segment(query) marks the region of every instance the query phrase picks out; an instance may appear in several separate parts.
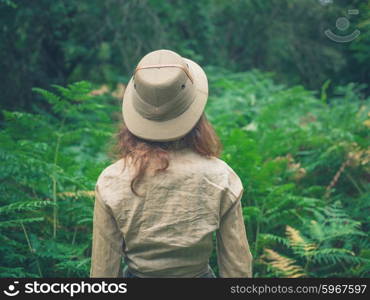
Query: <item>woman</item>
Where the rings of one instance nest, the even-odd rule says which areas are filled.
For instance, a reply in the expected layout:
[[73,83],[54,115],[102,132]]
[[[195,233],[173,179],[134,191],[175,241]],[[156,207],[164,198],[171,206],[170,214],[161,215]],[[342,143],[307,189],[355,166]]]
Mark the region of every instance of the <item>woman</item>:
[[[252,277],[252,257],[249,247],[243,220],[241,202],[243,187],[239,177],[219,156],[221,147],[218,137],[206,118],[204,111],[208,96],[208,84],[206,75],[199,65],[169,50],[158,50],[148,54],[141,59],[125,91],[122,110],[124,124],[118,136],[120,159],[102,171],[96,183],[93,232],[91,277],[216,277],[208,264],[213,245],[212,234],[216,231],[217,257],[220,277]],[[123,273],[121,267],[122,255],[127,265]]]

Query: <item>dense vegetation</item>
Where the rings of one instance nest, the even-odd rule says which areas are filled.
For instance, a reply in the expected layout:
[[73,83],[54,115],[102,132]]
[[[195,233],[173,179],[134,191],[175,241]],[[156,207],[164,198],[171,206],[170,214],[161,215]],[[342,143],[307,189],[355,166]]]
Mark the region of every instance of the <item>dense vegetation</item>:
[[[46,88],[51,84],[65,85],[76,81],[85,80],[101,83],[115,84],[126,80],[138,60],[150,50],[163,48],[172,49],[204,65],[214,65],[226,67],[234,71],[243,71],[254,68],[279,74],[277,79],[284,83],[302,84],[309,89],[319,89],[329,78],[335,85],[351,82],[368,83],[370,78],[368,46],[370,42],[370,0],[358,0],[205,0],[199,1],[177,0],[166,1],[158,0],[59,0],[55,1],[45,0],[30,1],[14,0],[0,0],[0,57],[7,57],[0,61],[0,84],[3,105],[11,109],[30,108],[33,97],[30,89],[35,86]],[[346,35],[357,29],[362,32],[352,43],[335,43],[324,34],[325,29],[330,29],[337,34]],[[343,33],[335,28],[338,17],[347,17],[351,27]],[[348,9],[358,9],[359,15],[348,15]],[[333,3],[323,6],[324,1]],[[332,92],[332,84],[327,91]]]
[[370,144],[369,133],[370,113],[369,98],[363,99],[353,84],[336,88],[334,97],[329,101],[324,90],[318,96],[300,86],[286,87],[274,84],[271,76],[255,71],[234,74],[215,69],[210,71],[211,87],[214,93],[207,108],[211,122],[215,124],[225,146],[224,158],[242,178],[245,189],[243,198],[244,214],[248,237],[252,244],[252,250],[255,257],[255,276],[319,277],[334,276],[370,276],[369,253],[369,198]]
[[[204,65],[210,82],[210,96],[205,112],[218,133],[224,146],[222,157],[241,177],[245,190],[242,201],[248,238],[254,258],[254,277],[370,277],[370,240],[368,235],[370,224],[370,111],[369,84],[370,1],[338,1],[325,5],[309,0],[239,0],[169,1],[147,0],[32,1],[0,0],[0,87],[2,92],[0,107],[0,277],[88,277],[90,265],[94,186],[101,171],[115,159],[112,150],[115,134],[121,121],[122,92],[134,66],[142,55],[152,50],[162,48],[172,49]],[[352,43],[340,44],[329,40],[323,33],[324,28],[334,28],[336,19],[350,9],[359,9],[359,16],[351,16],[351,26],[346,34],[358,27],[362,34]],[[210,264],[217,271],[215,251]]]
[[[300,86],[288,88],[274,83],[270,75],[255,70],[244,73],[233,73],[217,68],[207,68],[212,93],[205,112],[214,125],[224,144],[223,159],[229,163],[241,177],[246,191],[242,200],[248,236],[255,259],[254,276],[370,276],[370,243],[367,233],[369,229],[369,162],[370,158],[369,143],[370,112],[369,99],[362,98],[355,85],[338,87],[330,106],[324,91],[318,96]],[[2,110],[6,121],[0,133],[1,178],[0,237],[2,243],[0,276],[87,276],[90,263],[93,189],[98,173],[113,160],[107,155],[113,144],[112,134],[120,120],[120,102],[108,93],[91,95],[91,83],[79,82],[66,87],[54,86],[52,91],[34,88],[52,108],[52,114],[41,109],[36,113],[31,113]],[[212,266],[217,269],[215,256],[212,256]],[[93,93],[104,92],[104,88]]]

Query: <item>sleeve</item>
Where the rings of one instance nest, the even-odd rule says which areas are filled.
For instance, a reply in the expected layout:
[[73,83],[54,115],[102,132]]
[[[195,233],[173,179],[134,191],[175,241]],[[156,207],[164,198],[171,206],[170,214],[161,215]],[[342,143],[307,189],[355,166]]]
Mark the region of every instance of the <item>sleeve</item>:
[[217,248],[217,259],[220,277],[227,278],[240,278],[245,277],[249,278],[252,277],[252,255],[250,250],[243,218],[241,200],[243,189],[236,200],[235,196],[229,194],[229,198],[234,197],[234,199],[229,209],[222,215],[219,228],[216,232]]
[[92,251],[91,258],[91,262],[90,277],[122,277],[121,261],[123,253],[123,236],[117,225],[111,209],[103,201],[99,192],[98,185],[95,186],[95,199],[93,223]]

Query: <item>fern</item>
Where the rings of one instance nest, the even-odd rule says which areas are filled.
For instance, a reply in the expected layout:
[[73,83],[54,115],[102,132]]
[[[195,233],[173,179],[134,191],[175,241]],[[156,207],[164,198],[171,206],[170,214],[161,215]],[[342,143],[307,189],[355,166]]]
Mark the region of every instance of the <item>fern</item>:
[[46,200],[37,201],[31,200],[33,201],[25,201],[13,203],[0,207],[0,214],[8,214],[13,212],[25,210],[29,211],[37,209],[42,207],[55,205],[54,204],[54,203],[50,201]]
[[297,261],[291,258],[286,257],[278,253],[273,250],[265,248],[263,256],[259,259],[263,260],[267,260],[269,265],[278,272],[278,274],[282,277],[297,278],[306,276],[304,270],[301,266],[297,265]]
[[[278,244],[282,244],[291,254],[288,256],[284,256],[269,248],[265,248],[261,258],[261,263],[267,265],[271,268],[276,270],[286,277],[307,276],[325,276],[336,270],[337,276],[348,276],[347,271],[349,268],[353,271],[355,267],[360,270],[359,266],[367,266],[370,259],[357,256],[353,249],[339,247],[339,245],[358,236],[367,236],[358,229],[358,223],[348,218],[345,212],[339,208],[337,204],[321,209],[321,213],[316,211],[317,220],[313,220],[305,223],[303,228],[305,235],[301,231],[290,226],[286,226],[286,239],[281,238],[273,235],[264,235],[264,238]],[[336,233],[335,230],[341,230],[341,233]],[[354,248],[355,245],[349,245]],[[359,277],[362,273],[357,274]]]
[[[221,157],[234,169],[241,179],[245,190],[242,201],[248,238],[254,258],[254,273],[261,277],[327,277],[332,276],[369,277],[370,243],[367,233],[370,226],[369,207],[370,187],[368,183],[369,168],[368,164],[369,134],[368,129],[369,99],[361,99],[353,86],[333,87],[339,94],[324,103],[312,92],[300,86],[286,87],[274,82],[274,75],[256,70],[236,73],[216,67],[208,66],[207,74],[212,92],[205,112],[225,146]],[[34,104],[29,112],[1,110],[2,120],[0,131],[0,243],[0,277],[40,277],[87,276],[90,262],[91,232],[94,197],[94,185],[99,174],[111,161],[107,155],[108,147],[115,132],[118,110],[117,101],[107,94],[96,95],[93,91],[94,86],[87,82],[78,82],[65,86],[54,85],[49,89],[34,88]],[[211,266],[217,270],[217,258],[214,252],[211,258]],[[343,162],[349,160],[339,177],[335,177]],[[335,183],[330,190],[330,197],[325,197],[325,192],[330,183]]]

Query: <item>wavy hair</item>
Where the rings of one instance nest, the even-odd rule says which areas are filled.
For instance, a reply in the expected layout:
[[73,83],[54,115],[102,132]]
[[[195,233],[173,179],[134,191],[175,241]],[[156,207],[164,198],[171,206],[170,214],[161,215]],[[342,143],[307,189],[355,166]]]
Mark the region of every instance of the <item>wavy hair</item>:
[[200,118],[192,130],[183,137],[177,140],[164,142],[160,141],[151,141],[140,138],[131,133],[122,121],[115,138],[115,142],[113,148],[114,156],[118,159],[124,159],[125,164],[130,159],[136,171],[131,181],[130,186],[132,191],[135,195],[140,196],[134,188],[140,181],[144,177],[145,173],[149,166],[154,166],[155,174],[158,172],[164,172],[168,167],[170,163],[169,152],[174,151],[186,147],[191,149],[195,152],[205,157],[219,157],[222,150],[222,144],[214,129],[207,119],[204,111]]

